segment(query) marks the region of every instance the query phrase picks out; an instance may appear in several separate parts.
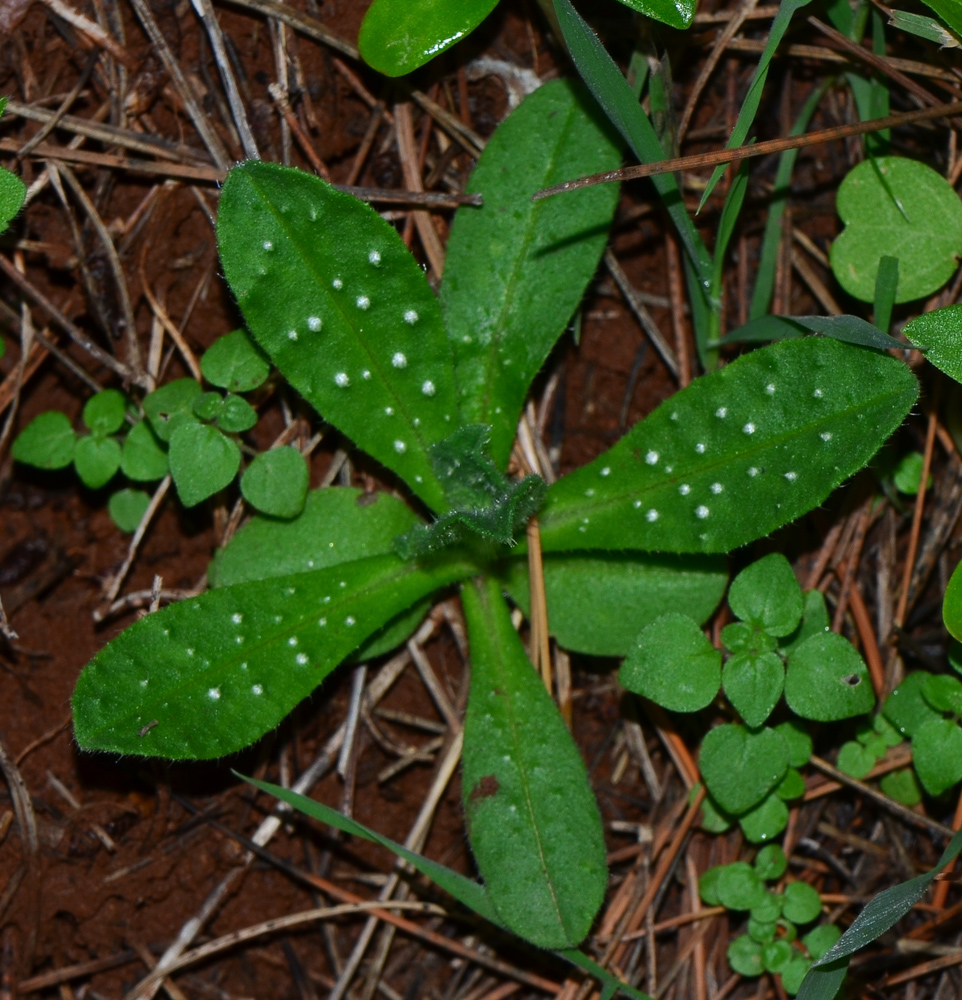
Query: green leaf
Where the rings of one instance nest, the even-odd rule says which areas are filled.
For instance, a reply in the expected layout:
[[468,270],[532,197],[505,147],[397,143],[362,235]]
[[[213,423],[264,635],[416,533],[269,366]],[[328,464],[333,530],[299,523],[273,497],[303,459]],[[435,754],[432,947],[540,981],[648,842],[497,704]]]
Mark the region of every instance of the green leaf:
[[928,872],[879,893],[865,907],[837,942],[813,967],[798,993],[801,1000],[833,1000],[844,978],[847,965],[847,957],[889,930],[921,899],[936,875],[962,851],[962,832],[954,836],[935,867]]
[[224,271],[254,337],[288,381],[325,418],[386,467],[397,473],[432,509],[444,509],[444,494],[430,460],[429,447],[450,435],[458,420],[451,352],[436,300],[424,275],[393,226],[365,204],[307,173],[270,163],[250,161],[232,169],[222,190],[217,237]]
[[[904,31],[940,45],[940,47],[958,48],[960,44],[958,36],[950,31],[935,19],[923,15],[891,9],[889,13],[889,24],[898,31]],[[958,17],[960,25],[962,25],[962,17]],[[958,11],[957,16],[962,12]]]
[[713,797],[723,809],[735,815],[742,815],[764,799],[767,794],[781,781],[788,767],[788,746],[782,734],[768,727],[752,732],[739,725],[726,724],[714,728],[705,736],[700,753],[700,767],[706,786]]
[[93,435],[78,437],[74,451],[74,463],[77,473],[84,485],[91,489],[99,489],[112,479],[120,467],[121,455],[121,446],[113,437],[100,437]]
[[764,946],[774,941],[778,926],[777,922],[773,921],[770,922],[759,920],[752,914],[749,919],[747,926],[748,934],[753,940]]
[[241,477],[241,492],[250,504],[263,513],[282,518],[294,518],[304,509],[309,485],[309,474],[306,460],[296,448],[286,446],[272,449],[256,456]]
[[[558,643],[568,650],[602,656],[625,656],[634,644],[640,632],[660,616],[682,605],[699,625],[708,619],[722,598],[727,580],[724,559],[712,557],[686,557],[641,553],[561,553],[544,555],[543,564],[549,626]],[[503,579],[513,601],[528,615],[531,608],[527,559],[517,559],[505,568]]]
[[796,954],[780,974],[783,988],[790,995],[796,995],[799,991],[804,980],[811,967],[812,963],[809,959]]
[[463,793],[470,843],[493,904],[507,927],[543,948],[571,947],[584,938],[602,901],[607,881],[605,848],[600,817],[581,756],[541,680],[525,654],[495,580],[466,586],[462,595],[472,657],[471,685],[464,732]]
[[[302,515],[288,522],[258,515],[241,529],[226,547],[216,553],[208,569],[211,586],[218,587],[323,568],[372,556],[392,554],[396,537],[416,524],[418,519],[404,503],[387,493],[367,493],[351,488],[332,487],[309,492]],[[361,661],[386,653],[406,640],[415,630],[429,609],[430,601],[428,597],[400,614],[362,644],[352,658]]]
[[764,723],[771,713],[781,696],[784,685],[785,670],[780,657],[772,652],[757,653],[746,651],[737,653],[728,659],[722,673],[722,683],[727,697],[749,727],[756,728]]
[[721,905],[721,898],[719,894],[719,884],[722,870],[727,866],[719,866],[711,867],[700,876],[698,884],[700,897],[705,904],[712,907]]
[[[767,923],[776,922],[781,915],[782,898],[768,889],[763,898],[751,908],[751,917],[761,923]],[[762,848],[759,853],[779,847],[773,844]]]
[[903,327],[903,332],[910,342],[921,349],[926,349],[926,359],[957,382],[962,382],[962,305],[950,305],[921,315],[912,320]]
[[873,302],[879,259],[885,256],[898,258],[899,272],[895,303],[902,303],[929,295],[949,280],[957,266],[957,258],[962,252],[962,202],[944,177],[922,162],[898,157],[882,157],[861,162],[845,177],[837,193],[837,211],[845,227],[831,248],[830,259],[833,272],[847,293],[865,302]]
[[[704,708],[714,700],[720,685],[721,654],[704,635],[696,622],[688,616],[676,612],[662,615],[643,630],[630,650],[619,673],[619,680],[625,688],[673,711],[694,712]],[[727,804],[716,794],[716,798],[727,808]]]
[[876,757],[857,741],[847,741],[840,749],[836,765],[840,771],[858,779],[862,779],[870,773],[876,762]]
[[235,442],[227,438],[216,428],[195,422],[183,421],[175,427],[170,437],[169,454],[170,472],[177,487],[179,498],[185,507],[191,507],[206,499],[229,484],[237,473],[240,462],[240,452]]
[[810,760],[813,748],[812,740],[804,724],[800,720],[792,719],[778,725],[775,730],[780,733],[785,741],[788,748],[788,759],[789,765],[796,768],[805,766]]
[[893,257],[882,256],[879,260],[876,278],[874,301],[874,318],[875,328],[887,332],[891,322],[891,317],[898,281],[899,266],[898,259]]
[[948,26],[957,35],[962,34],[962,8],[956,0],[923,0]]
[[783,913],[784,917],[796,924],[804,924],[809,923],[817,918],[821,911],[821,902],[818,891],[805,882],[797,881],[788,884],[784,890]]
[[193,400],[191,410],[198,419],[205,421],[214,421],[220,414],[224,407],[224,396],[218,392],[211,391],[202,393]]
[[759,874],[752,866],[745,862],[735,862],[712,869],[718,873],[715,885],[715,893],[719,903],[729,909],[739,911],[750,910],[759,905],[767,894]]
[[908,675],[886,700],[883,709],[883,714],[903,737],[911,739],[927,721],[941,720],[941,715],[930,706],[923,695],[924,685],[929,674],[922,670]]
[[887,796],[902,804],[911,808],[919,804],[922,800],[922,791],[914,771],[910,768],[891,772],[880,779],[880,789]]
[[160,479],[168,473],[168,459],[166,450],[162,447],[159,440],[152,430],[148,422],[144,420],[134,425],[124,440],[121,456],[121,470],[129,479],[140,482],[148,482]]
[[880,713],[874,716],[872,722],[873,729],[882,741],[886,748],[892,748],[898,746],[902,741],[902,736],[888,720],[885,716]]
[[[946,590],[943,603],[943,620],[949,633],[957,640],[962,641],[962,564],[958,564],[953,572]],[[16,442],[13,448],[16,449]]]
[[217,340],[200,358],[201,371],[209,383],[233,393],[250,392],[264,383],[269,375],[270,369],[268,361],[243,329],[237,329]]
[[772,636],[745,622],[733,622],[723,627],[721,634],[721,640],[724,646],[732,653],[749,653],[756,655],[773,650],[776,646],[776,641]]
[[929,675],[924,678],[922,689],[923,697],[938,712],[950,713],[957,716],[962,715],[962,683],[956,677],[949,675]]
[[133,533],[138,527],[150,503],[150,496],[144,491],[125,488],[113,493],[108,502],[108,510],[112,520],[119,530],[126,533]]
[[370,6],[361,26],[358,43],[362,58],[373,68],[389,77],[397,77],[412,72],[471,33],[496,6],[496,0],[376,0]]
[[779,642],[779,648],[783,655],[788,656],[803,642],[815,634],[829,631],[830,623],[824,597],[817,588],[803,593],[803,608],[802,621],[796,630]]
[[745,839],[752,843],[765,843],[774,839],[786,828],[789,816],[788,808],[783,800],[776,793],[772,793],[738,819]]
[[821,959],[827,952],[841,937],[841,930],[836,924],[823,924],[816,927],[801,939],[813,959]]
[[710,795],[706,795],[702,805],[702,814],[699,826],[708,833],[721,833],[726,831],[732,826],[734,819],[720,808]]
[[762,945],[755,941],[748,935],[740,935],[729,944],[727,951],[727,957],[729,964],[734,971],[742,976],[751,977],[759,976],[764,971],[762,959]]
[[953,721],[940,718],[923,723],[912,739],[912,755],[916,774],[927,792],[934,796],[940,795],[962,780],[962,728]]
[[788,941],[781,939],[764,946],[762,956],[763,965],[765,970],[772,973],[778,973],[785,969],[796,953]]
[[88,400],[84,407],[82,415],[83,422],[92,433],[97,436],[105,436],[116,432],[123,426],[128,401],[120,391],[109,389],[97,393]]
[[519,414],[531,382],[569,322],[598,266],[618,198],[618,185],[600,185],[555,198],[532,202],[534,192],[569,178],[613,169],[621,164],[621,148],[601,112],[584,88],[567,80],[555,80],[536,90],[501,124],[489,140],[468,183],[467,192],[483,194],[483,207],[462,206],[455,216],[447,249],[440,301],[454,356],[463,422],[486,424],[492,428],[490,454],[499,469],[506,465],[516,433]]
[[762,848],[756,856],[754,866],[757,873],[763,881],[772,881],[781,878],[787,869],[787,859],[781,846],[777,844],[771,844]]
[[[899,462],[894,471],[893,480],[898,490],[908,495],[916,495],[919,490],[922,477],[924,458],[921,453],[914,451],[904,456]],[[928,487],[932,485],[932,478],[930,474],[929,478]]]
[[859,654],[849,642],[836,633],[828,632],[814,635],[797,647],[788,659],[785,684],[785,697],[790,708],[800,717],[819,721],[833,721],[867,713],[874,707],[875,699],[867,667]]
[[794,767],[789,767],[783,779],[775,789],[775,794],[784,801],[790,801],[802,797],[806,790],[805,782],[799,771]]
[[192,409],[194,401],[202,392],[200,385],[192,379],[185,378],[172,381],[146,396],[143,401],[143,409],[152,429],[161,442],[169,442],[173,428],[184,420],[191,422],[196,419]]
[[732,610],[739,618],[776,637],[783,637],[791,634],[798,626],[801,620],[803,608],[802,592],[791,566],[785,556],[779,553],[773,553],[756,561],[740,572],[733,581],[729,593],[729,604]]
[[241,397],[233,394],[229,394],[224,398],[222,407],[216,418],[217,426],[226,433],[242,433],[254,427],[258,421],[257,412]]
[[73,459],[76,437],[70,422],[66,415],[59,411],[47,411],[35,417],[14,441],[11,452],[17,461],[45,470],[56,470],[70,465]]
[[725,256],[742,208],[747,190],[749,175],[749,161],[744,159],[739,166],[725,198],[718,224],[713,255],[712,297],[716,298],[721,295],[724,277]]
[[827,316],[787,316],[765,315],[729,332],[718,343],[722,344],[762,342],[801,337],[806,330],[819,333],[846,343],[882,350],[905,347],[902,342],[890,336],[874,325],[858,317],[850,315]]
[[365,639],[391,618],[428,594],[476,570],[471,565],[453,560],[415,567],[392,556],[379,556],[313,572],[224,587],[167,607],[140,620],[107,645],[85,668],[78,681],[73,700],[75,735],[81,748],[180,759],[209,759],[239,751],[274,727]]
[[696,0],[620,0],[623,4],[640,13],[657,21],[678,29],[685,29],[689,27],[695,14],[697,4]]
[[544,551],[593,549],[720,552],[729,550],[768,533],[818,505],[841,481],[862,467],[897,426],[917,397],[917,384],[907,367],[892,358],[819,337],[775,344],[742,356],[721,370],[702,377],[670,398],[597,460],[554,484],[539,518]]

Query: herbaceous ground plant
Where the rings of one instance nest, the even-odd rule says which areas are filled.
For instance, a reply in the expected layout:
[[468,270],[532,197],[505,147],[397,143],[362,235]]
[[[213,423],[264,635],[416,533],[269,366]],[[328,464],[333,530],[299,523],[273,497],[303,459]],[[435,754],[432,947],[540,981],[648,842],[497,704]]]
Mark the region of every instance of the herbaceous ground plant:
[[[741,327],[723,332],[726,263],[749,187],[748,159],[731,174],[713,239],[706,242],[674,173],[654,173],[651,182],[679,242],[700,373],[594,460],[556,481],[514,441],[532,384],[575,316],[605,251],[620,195],[616,183],[565,184],[617,170],[627,156],[648,165],[673,154],[667,65],[637,56],[627,79],[569,0],[557,0],[544,11],[578,74],[540,85],[502,122],[481,153],[451,228],[442,278],[436,290],[394,226],[367,205],[310,173],[251,158],[228,172],[216,219],[220,265],[244,323],[208,348],[192,378],[97,393],[84,406],[81,431],[55,410],[26,425],[12,446],[16,460],[46,470],[73,468],[88,489],[111,488],[110,513],[123,531],[145,524],[152,499],[135,484],[170,483],[187,509],[232,486],[257,513],[211,561],[207,592],[149,613],[108,643],[80,674],[73,700],[74,736],[83,750],[175,760],[226,758],[271,732],[342,663],[370,661],[409,640],[438,596],[460,595],[472,671],[463,722],[454,718],[468,840],[480,880],[463,876],[306,797],[259,780],[252,783],[340,831],[387,846],[483,920],[561,958],[596,979],[603,994],[645,995],[611,966],[606,949],[582,947],[604,903],[608,882],[603,824],[582,756],[551,688],[549,635],[572,653],[619,658],[627,709],[648,715],[674,748],[691,787],[686,811],[709,834],[738,829],[744,855],[697,874],[702,903],[727,910],[736,932],[726,954],[736,975],[769,978],[777,991],[826,1000],[842,989],[850,956],[907,914],[962,846],[956,835],[934,868],[875,897],[855,919],[825,919],[824,900],[809,882],[791,876],[781,841],[817,767],[855,783],[897,758],[876,794],[904,814],[962,782],[962,655],[891,685],[843,634],[819,588],[802,586],[784,553],[749,556],[745,548],[821,506],[838,486],[873,462],[865,518],[926,488],[931,458],[882,448],[917,404],[920,384],[905,359],[911,344],[952,381],[962,381],[962,307],[947,302],[895,328],[893,309],[931,296],[953,279],[962,250],[962,203],[943,175],[916,159],[897,155],[877,123],[836,197],[843,230],[831,247],[830,268],[855,312],[828,316],[772,313],[783,214],[797,150],[782,151],[750,311]],[[330,485],[310,492],[304,457],[287,445],[258,453],[246,440],[269,380],[281,380],[382,470],[390,491]],[[361,53],[377,70],[407,73],[470,31],[494,5],[375,1],[361,30]],[[783,0],[734,125],[732,148],[750,139],[774,52],[805,0]],[[885,29],[878,12],[838,2],[826,7],[836,33],[858,45],[869,21],[884,53]],[[890,92],[878,79],[849,74],[844,81],[862,120],[886,117]],[[955,39],[956,14],[937,5],[898,24],[930,40]],[[632,2],[641,15],[684,30],[695,8]],[[962,583],[954,576],[945,596],[945,625],[962,637]],[[815,88],[794,130],[803,133],[830,86]],[[700,194],[704,206],[725,174],[720,163]],[[679,742],[682,730],[697,749],[697,764]]]

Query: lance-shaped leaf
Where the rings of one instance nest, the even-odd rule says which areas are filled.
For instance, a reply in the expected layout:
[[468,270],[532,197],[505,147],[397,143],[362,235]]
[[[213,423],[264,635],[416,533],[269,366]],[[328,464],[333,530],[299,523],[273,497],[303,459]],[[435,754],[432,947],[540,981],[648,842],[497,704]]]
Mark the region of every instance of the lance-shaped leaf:
[[628,7],[656,20],[678,29],[685,29],[689,27],[694,16],[697,4],[692,0],[620,0]]
[[276,725],[364,640],[390,619],[431,592],[472,572],[470,566],[451,560],[424,567],[403,563],[394,556],[378,556],[318,571],[248,583],[212,591],[146,616],[106,646],[85,668],[78,681],[73,700],[75,735],[81,748],[179,759],[216,758],[244,748]]
[[419,496],[436,510],[444,507],[443,494],[429,460],[428,447],[450,434],[458,422],[451,354],[437,302],[422,272],[393,227],[367,206],[310,174],[273,164],[250,161],[232,170],[224,186],[218,219],[218,240],[224,271],[255,339],[292,385],[328,420],[384,465],[398,473]]
[[917,383],[905,365],[887,356],[825,338],[782,341],[744,356],[717,372],[704,376],[669,399],[600,458],[552,486],[539,518],[544,551],[580,549],[636,549],[683,552],[722,552],[741,546],[778,528],[817,506],[839,484],[863,466],[900,423],[918,396]]
[[601,822],[583,761],[546,689],[524,652],[497,584],[489,580],[464,587],[463,599],[472,657],[471,689],[465,725],[463,790],[470,842],[493,904],[504,923],[514,932],[540,946],[553,949],[574,947],[587,933],[605,892],[606,862]]
[[[421,522],[406,504],[385,492],[367,493],[352,488],[330,487],[310,492],[301,516],[289,522],[262,516],[255,517],[239,531],[226,547],[218,551],[208,569],[211,586],[221,587],[324,568],[394,551],[397,537]],[[406,610],[360,645],[351,659],[363,660],[386,652],[403,642],[417,627],[429,608],[430,600],[425,599]]]
[[469,181],[468,191],[483,194],[483,208],[464,206],[456,215],[449,239],[440,299],[455,358],[463,421],[491,426],[490,454],[500,469],[506,464],[528,387],[576,309],[601,257],[618,197],[618,185],[600,185],[557,198],[532,202],[534,192],[571,177],[613,169],[621,162],[620,144],[597,105],[583,87],[562,79],[546,84],[527,98],[492,135]]

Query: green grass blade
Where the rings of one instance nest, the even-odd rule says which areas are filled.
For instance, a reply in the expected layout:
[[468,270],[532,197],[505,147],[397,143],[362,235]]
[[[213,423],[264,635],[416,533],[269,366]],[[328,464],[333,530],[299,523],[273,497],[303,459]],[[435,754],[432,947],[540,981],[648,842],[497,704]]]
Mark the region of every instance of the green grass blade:
[[452,357],[436,299],[417,264],[393,227],[369,207],[309,174],[274,164],[251,161],[233,169],[224,185],[218,220],[218,241],[225,274],[256,340],[297,391],[329,421],[385,466],[396,472],[435,511],[444,508],[444,493],[429,459],[429,447],[448,436],[458,424]]
[[781,342],[743,356],[720,371],[704,376],[665,402],[602,457],[553,485],[539,517],[544,551],[587,549],[725,552],[759,538],[816,507],[839,484],[863,466],[900,423],[917,398],[918,386],[909,369],[896,359],[829,339],[812,337]]
[[483,208],[462,207],[455,218],[448,244],[440,301],[453,352],[463,421],[491,426],[490,455],[500,469],[506,465],[516,432],[518,418],[530,384],[575,311],[601,257],[618,197],[618,185],[602,185],[559,197],[533,202],[534,192],[568,178],[617,168],[621,160],[620,144],[597,105],[582,87],[562,80],[550,82],[529,96],[499,127],[486,146],[466,190],[483,194]]
[[747,190],[749,171],[749,160],[743,160],[728,191],[719,221],[713,259],[712,297],[716,298],[720,296],[723,277],[725,255],[739,217]]
[[[726,148],[736,148],[744,143],[752,126],[759,107],[771,62],[777,48],[790,25],[793,15],[800,9],[807,5],[812,0],[781,0],[778,12],[772,24],[767,42],[760,58],[748,92],[737,117],[735,125]],[[707,201],[717,183],[724,173],[727,165],[720,165],[715,168],[700,201],[699,212]]]
[[691,0],[620,0],[623,4],[644,15],[677,29],[683,30],[689,27],[694,16],[697,4]]
[[874,307],[874,326],[884,332],[888,331],[898,283],[899,263],[896,257],[882,256],[879,261],[875,290]]
[[210,759],[241,750],[275,726],[366,638],[399,613],[432,592],[471,573],[474,567],[452,560],[425,567],[406,564],[393,555],[375,557],[308,573],[252,582],[214,590],[144,617],[107,645],[82,671],[73,698],[75,736],[81,748],[176,759]]
[[586,935],[602,901],[607,880],[605,849],[600,817],[581,756],[541,680],[525,653],[497,583],[491,579],[466,585],[462,593],[472,659],[471,686],[465,725],[463,759],[463,792],[470,844],[495,908],[506,926],[533,944],[552,949],[573,947]]

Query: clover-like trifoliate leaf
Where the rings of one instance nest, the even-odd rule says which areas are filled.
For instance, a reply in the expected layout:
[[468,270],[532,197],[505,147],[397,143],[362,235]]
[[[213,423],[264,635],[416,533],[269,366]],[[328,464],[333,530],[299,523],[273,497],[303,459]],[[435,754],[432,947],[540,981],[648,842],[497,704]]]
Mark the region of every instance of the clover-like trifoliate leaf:
[[782,877],[787,868],[787,859],[781,846],[777,844],[771,844],[762,848],[756,856],[754,864],[755,869],[762,881],[773,881]]
[[[643,553],[549,553],[542,558],[549,627],[561,646],[572,651],[601,656],[625,656],[637,640],[639,633],[660,616],[681,607],[699,626],[709,618],[723,596],[727,580],[725,561],[720,557],[689,556]],[[526,558],[513,559],[505,573],[505,584],[513,601],[528,615],[530,608],[530,584]]]
[[83,421],[90,431],[99,436],[112,434],[118,431],[123,424],[127,405],[126,399],[122,393],[114,389],[108,389],[97,393],[88,400],[84,407],[82,415]]
[[850,643],[837,633],[827,632],[814,635],[795,649],[788,659],[785,682],[785,698],[790,708],[800,717],[820,721],[834,721],[867,713],[873,709],[875,698],[868,670],[863,659]]
[[140,482],[150,482],[161,478],[167,474],[169,468],[167,452],[161,445],[159,440],[152,430],[148,421],[144,420],[136,424],[127,435],[123,444],[121,458],[121,470],[129,479]]
[[753,732],[740,725],[724,724],[711,730],[704,739],[699,758],[700,768],[708,790],[721,807],[734,815],[742,815],[760,802],[781,781],[788,767],[788,746],[782,734],[766,726]]
[[525,653],[497,583],[491,579],[465,587],[462,594],[472,657],[471,685],[464,732],[463,793],[470,843],[491,899],[502,920],[513,932],[545,948],[571,948],[585,937],[603,899],[607,880],[604,838],[599,813],[581,755],[544,685]]
[[902,804],[911,808],[919,804],[922,799],[922,790],[913,768],[904,768],[882,776],[880,783],[880,789],[887,796]]
[[786,828],[790,812],[783,799],[773,790],[761,802],[739,817],[739,824],[746,839],[751,843],[769,843]]
[[77,473],[84,485],[91,489],[99,489],[112,479],[120,467],[121,459],[121,448],[116,438],[93,435],[85,435],[78,438],[74,452],[74,463]]
[[962,202],[944,177],[921,161],[889,156],[868,159],[859,164],[845,177],[837,193],[837,211],[846,227],[832,245],[830,257],[833,271],[840,284],[852,296],[866,302],[873,302],[880,257],[898,258],[899,270],[895,303],[902,303],[929,295],[943,285],[953,274],[962,251]]
[[709,705],[719,690],[721,678],[721,654],[704,635],[696,622],[686,615],[675,612],[662,615],[642,631],[627,656],[619,674],[619,680],[626,689],[643,696],[672,711],[695,712]]
[[926,791],[931,795],[938,796],[962,780],[962,729],[955,721],[939,718],[924,723],[912,738],[912,753],[915,770]]
[[60,411],[46,411],[33,419],[14,441],[11,451],[14,458],[18,461],[41,469],[50,470],[65,468],[73,461],[76,436],[68,417]]
[[241,476],[241,491],[247,501],[258,510],[266,514],[281,518],[293,518],[303,510],[309,486],[309,474],[307,464],[303,456],[295,447],[283,446],[258,454]]
[[234,393],[248,392],[258,387],[267,379],[270,369],[268,361],[243,329],[237,329],[217,340],[201,357],[200,364],[203,375],[211,384]]
[[566,79],[547,83],[525,99],[490,138],[466,189],[483,195],[483,207],[463,206],[456,214],[448,244],[440,299],[455,361],[463,421],[492,427],[490,453],[498,468],[506,466],[529,385],[570,320],[598,264],[618,198],[617,184],[600,185],[537,202],[530,200],[534,192],[562,180],[616,168],[621,162],[620,144],[585,88]]
[[369,8],[360,29],[358,44],[362,58],[377,71],[389,77],[396,77],[410,73],[459,41],[475,29],[497,4],[497,0],[376,0]]
[[962,716],[962,683],[956,677],[949,675],[930,675],[925,678],[922,688],[922,692],[925,699],[936,711],[947,713],[957,716]]
[[883,714],[901,736],[911,739],[926,722],[941,719],[941,714],[929,704],[924,695],[924,686],[931,675],[924,671],[910,673],[887,698],[883,707]]
[[740,572],[732,582],[729,593],[729,602],[732,612],[743,620],[775,637],[789,636],[801,622],[803,608],[803,595],[791,566],[785,556],[780,553],[771,553],[753,563]]
[[773,652],[742,651],[730,657],[723,668],[722,682],[727,698],[749,727],[756,728],[765,722],[780,698],[783,690],[785,671],[781,658]]
[[748,977],[755,977],[761,975],[764,970],[762,955],[763,946],[747,934],[743,934],[733,939],[727,949],[726,956],[729,964],[734,971],[740,975]]
[[411,489],[436,511],[445,509],[445,497],[430,460],[429,447],[449,435],[459,425],[452,357],[437,301],[422,272],[395,229],[368,206],[314,176],[275,164],[251,161],[232,169],[223,189],[218,220],[218,242],[225,273],[255,339],[295,389],[325,418],[371,455],[406,480]]
[[365,639],[391,618],[431,592],[476,570],[471,566],[452,560],[414,567],[389,554],[311,572],[246,583],[214,590],[144,617],[111,642],[83,669],[73,697],[75,735],[82,748],[177,759],[208,759],[239,751],[275,726]]
[[693,552],[725,552],[764,535],[817,506],[839,483],[862,467],[903,419],[916,399],[919,387],[906,366],[892,358],[826,338],[808,338],[780,342],[743,356],[717,372],[701,377],[666,401],[598,459],[553,485],[539,517],[543,550],[600,549]]
[[236,394],[228,393],[224,398],[220,409],[216,416],[216,424],[223,431],[227,433],[242,433],[254,427],[257,422],[257,414],[253,407],[245,400]]
[[197,420],[193,411],[194,402],[203,394],[200,385],[191,378],[181,378],[166,384],[146,396],[143,401],[143,409],[152,429],[159,440],[165,443],[169,442],[173,429],[182,421],[192,421]]
[[236,443],[214,427],[186,419],[175,425],[170,437],[169,452],[170,471],[182,503],[187,507],[194,506],[225,487],[233,480],[240,466],[240,452]]
[[844,773],[858,779],[866,777],[876,765],[876,757],[858,741],[848,741],[841,746],[836,764],[837,768]]

